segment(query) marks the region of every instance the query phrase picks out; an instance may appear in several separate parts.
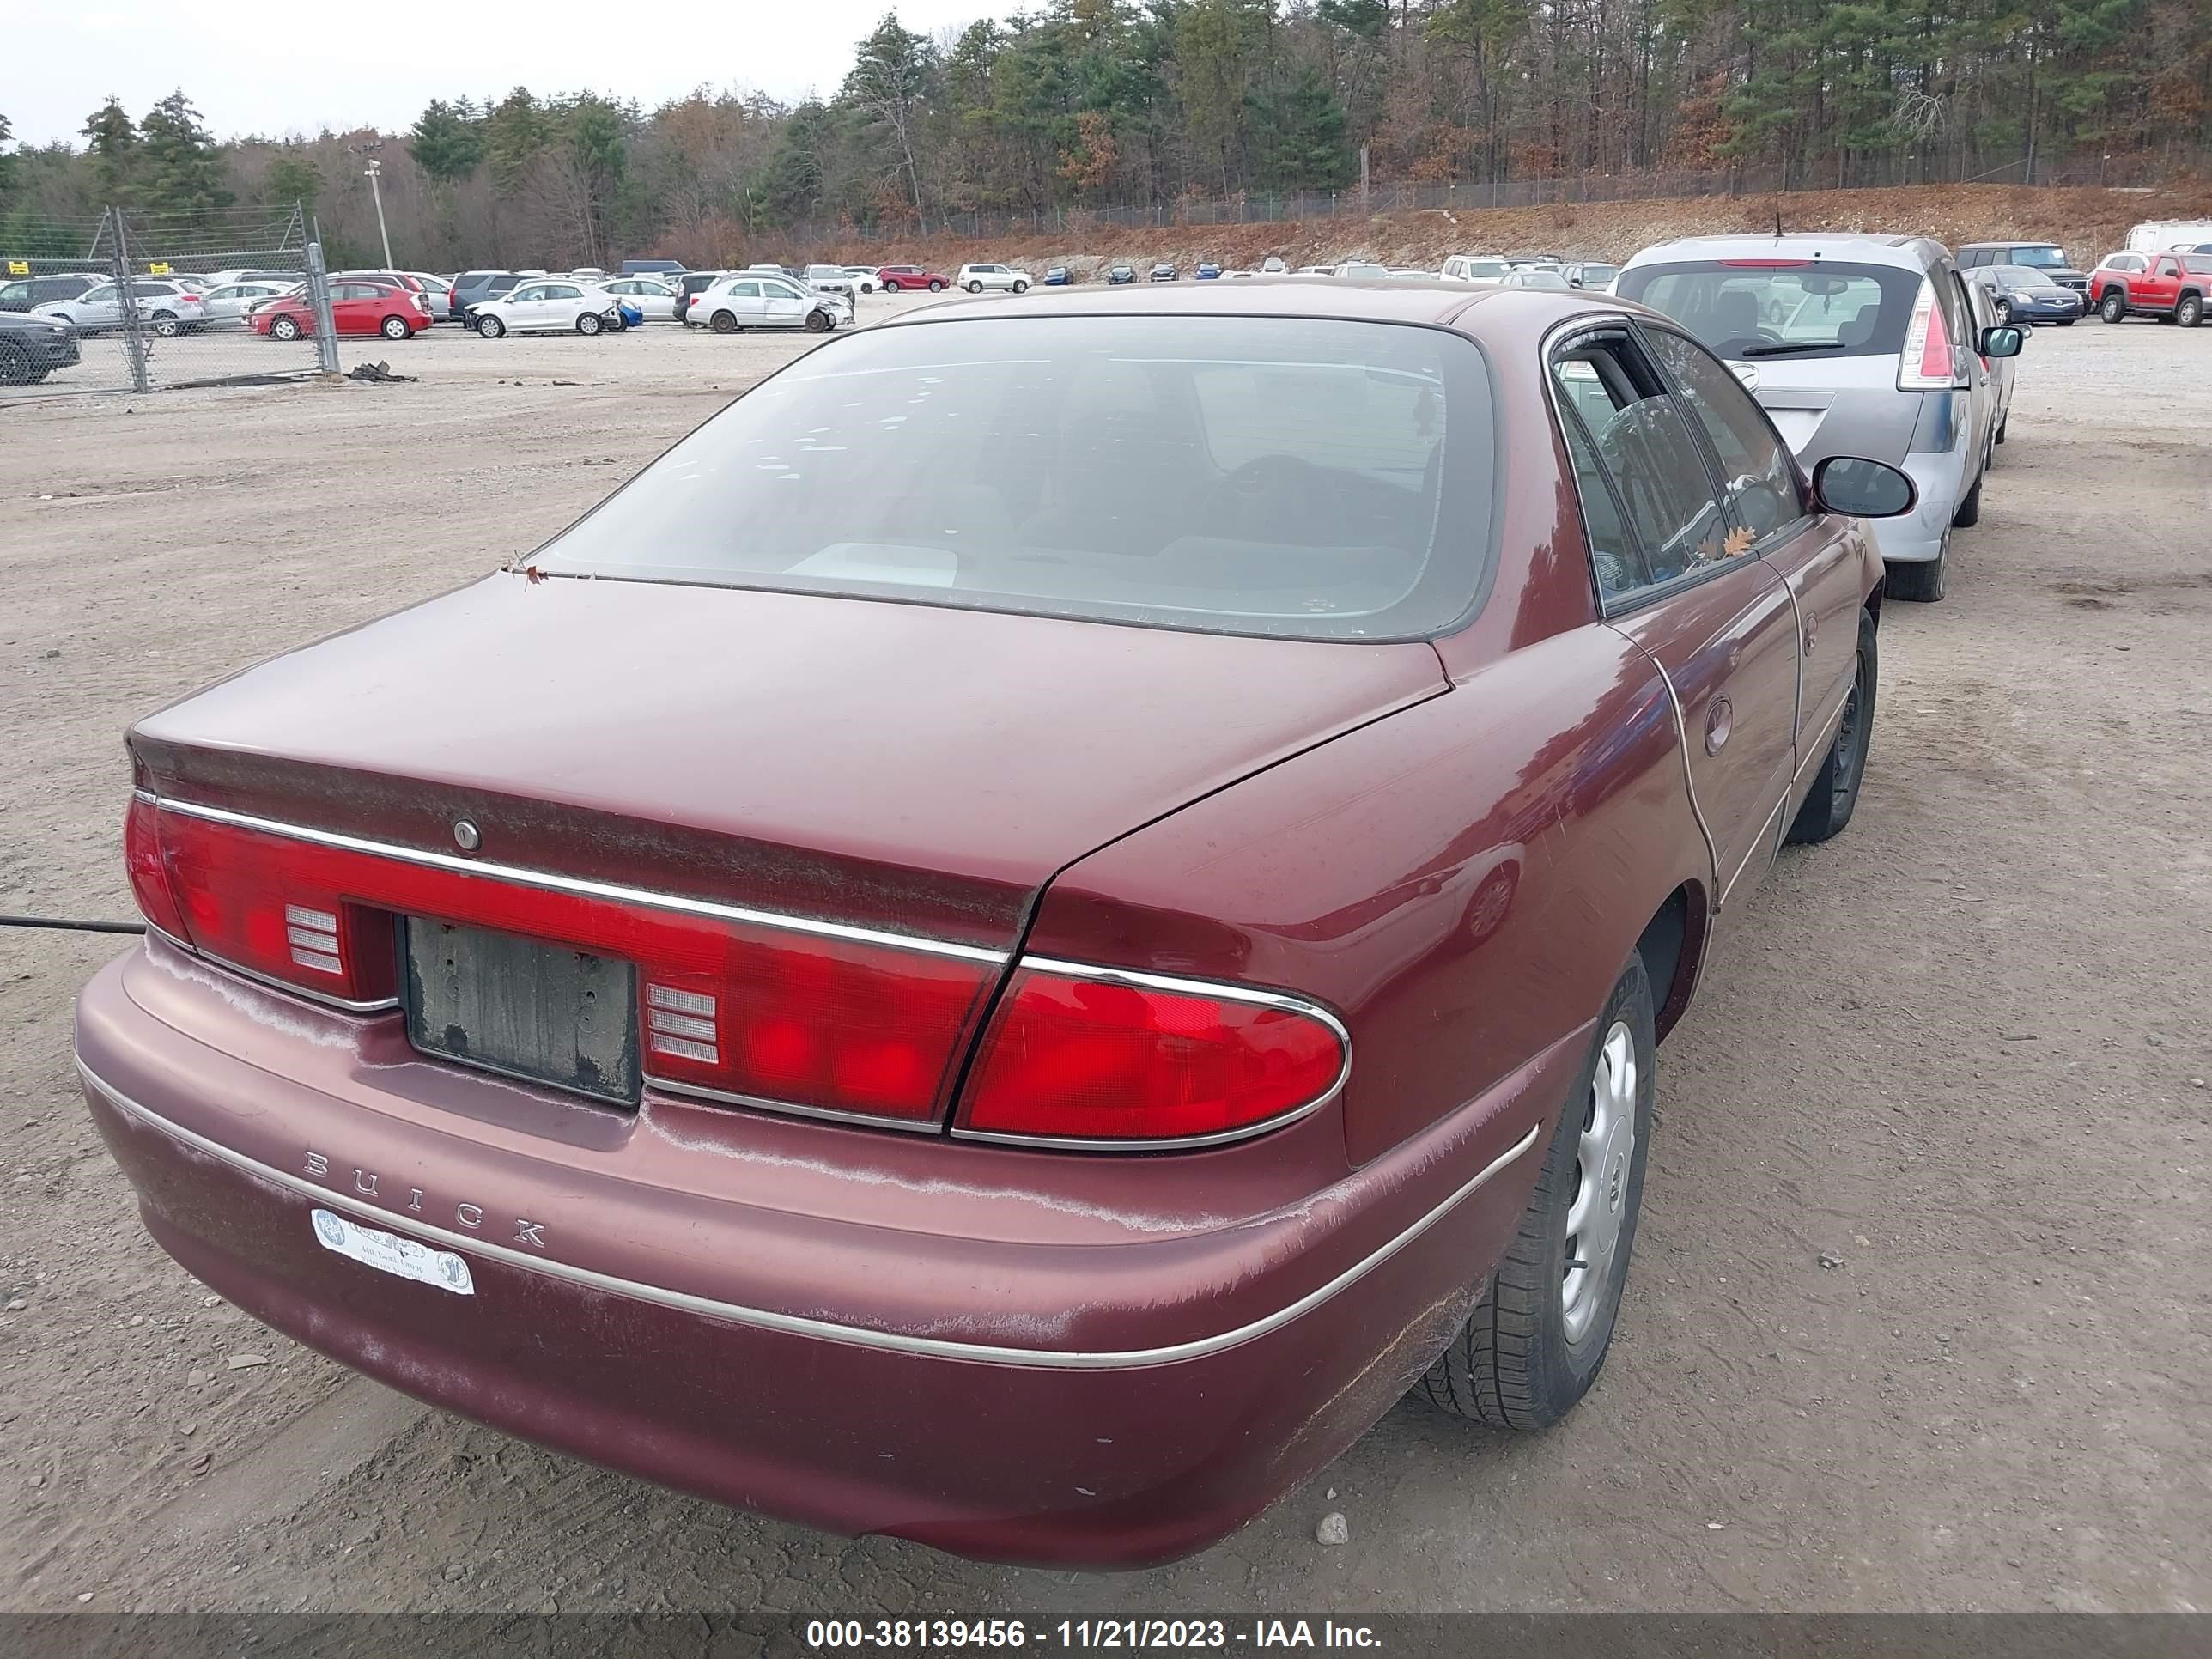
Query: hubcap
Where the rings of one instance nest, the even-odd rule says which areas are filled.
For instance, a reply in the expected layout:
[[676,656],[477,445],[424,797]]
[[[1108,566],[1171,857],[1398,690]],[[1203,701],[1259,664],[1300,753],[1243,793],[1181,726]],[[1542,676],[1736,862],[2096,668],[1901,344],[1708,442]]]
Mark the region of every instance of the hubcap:
[[1615,1279],[1615,1259],[1626,1217],[1634,1147],[1638,1067],[1633,1035],[1625,1022],[1615,1021],[1603,1042],[1577,1149],[1574,1194],[1566,1218],[1566,1265],[1560,1288],[1565,1333],[1570,1342],[1579,1341],[1589,1330]]

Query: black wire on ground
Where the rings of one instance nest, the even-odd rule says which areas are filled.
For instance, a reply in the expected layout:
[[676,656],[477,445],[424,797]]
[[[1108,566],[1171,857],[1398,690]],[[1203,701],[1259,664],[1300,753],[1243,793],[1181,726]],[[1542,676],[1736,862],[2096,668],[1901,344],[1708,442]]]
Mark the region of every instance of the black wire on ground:
[[147,926],[142,922],[92,921],[9,915],[0,915],[0,927],[8,927],[118,934],[143,934]]

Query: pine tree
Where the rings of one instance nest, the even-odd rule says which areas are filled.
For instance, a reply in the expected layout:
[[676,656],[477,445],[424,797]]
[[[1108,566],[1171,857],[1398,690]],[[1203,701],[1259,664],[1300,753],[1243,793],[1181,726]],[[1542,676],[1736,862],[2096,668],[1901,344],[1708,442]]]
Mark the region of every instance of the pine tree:
[[312,155],[304,144],[286,143],[271,161],[263,179],[263,192],[272,204],[298,203],[308,215],[313,215],[322,181]]
[[164,214],[197,216],[228,204],[233,198],[227,186],[228,167],[221,149],[180,88],[158,101],[138,125],[145,204]]
[[94,185],[101,205],[127,204],[135,199],[139,160],[139,131],[118,100],[111,96],[100,110],[88,116],[82,131],[88,139]]
[[489,112],[483,123],[484,147],[495,181],[503,191],[513,191],[545,154],[549,135],[546,113],[527,88],[519,86]]
[[435,184],[455,185],[468,177],[485,158],[485,131],[465,99],[458,107],[441,100],[432,100],[410,131],[410,149],[417,165]]
[[1339,189],[1349,184],[1355,170],[1346,111],[1317,69],[1309,64],[1301,67],[1285,83],[1255,93],[1249,100],[1254,149],[1254,178],[1262,188],[1275,191],[1296,189]]

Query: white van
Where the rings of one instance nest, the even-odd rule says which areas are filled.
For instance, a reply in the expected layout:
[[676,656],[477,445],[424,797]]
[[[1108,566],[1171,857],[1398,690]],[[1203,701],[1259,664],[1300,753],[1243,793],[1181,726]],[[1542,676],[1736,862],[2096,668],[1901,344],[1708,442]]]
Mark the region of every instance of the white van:
[[2126,251],[2136,252],[2160,252],[2183,246],[2193,247],[2201,243],[2212,243],[2212,220],[2201,219],[2190,221],[2158,221],[2138,223],[2129,231],[2125,244]]

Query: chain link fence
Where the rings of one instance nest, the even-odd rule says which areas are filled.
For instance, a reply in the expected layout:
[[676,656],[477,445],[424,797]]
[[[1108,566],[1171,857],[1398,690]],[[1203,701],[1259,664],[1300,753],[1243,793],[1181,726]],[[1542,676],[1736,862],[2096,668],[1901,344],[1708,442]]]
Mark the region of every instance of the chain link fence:
[[[11,222],[9,234],[26,246],[0,248],[0,400],[85,392],[136,392],[270,381],[337,369],[325,272],[300,207],[274,209],[234,208],[184,218],[112,207],[92,222]],[[277,316],[295,315],[295,328],[271,327]]]

